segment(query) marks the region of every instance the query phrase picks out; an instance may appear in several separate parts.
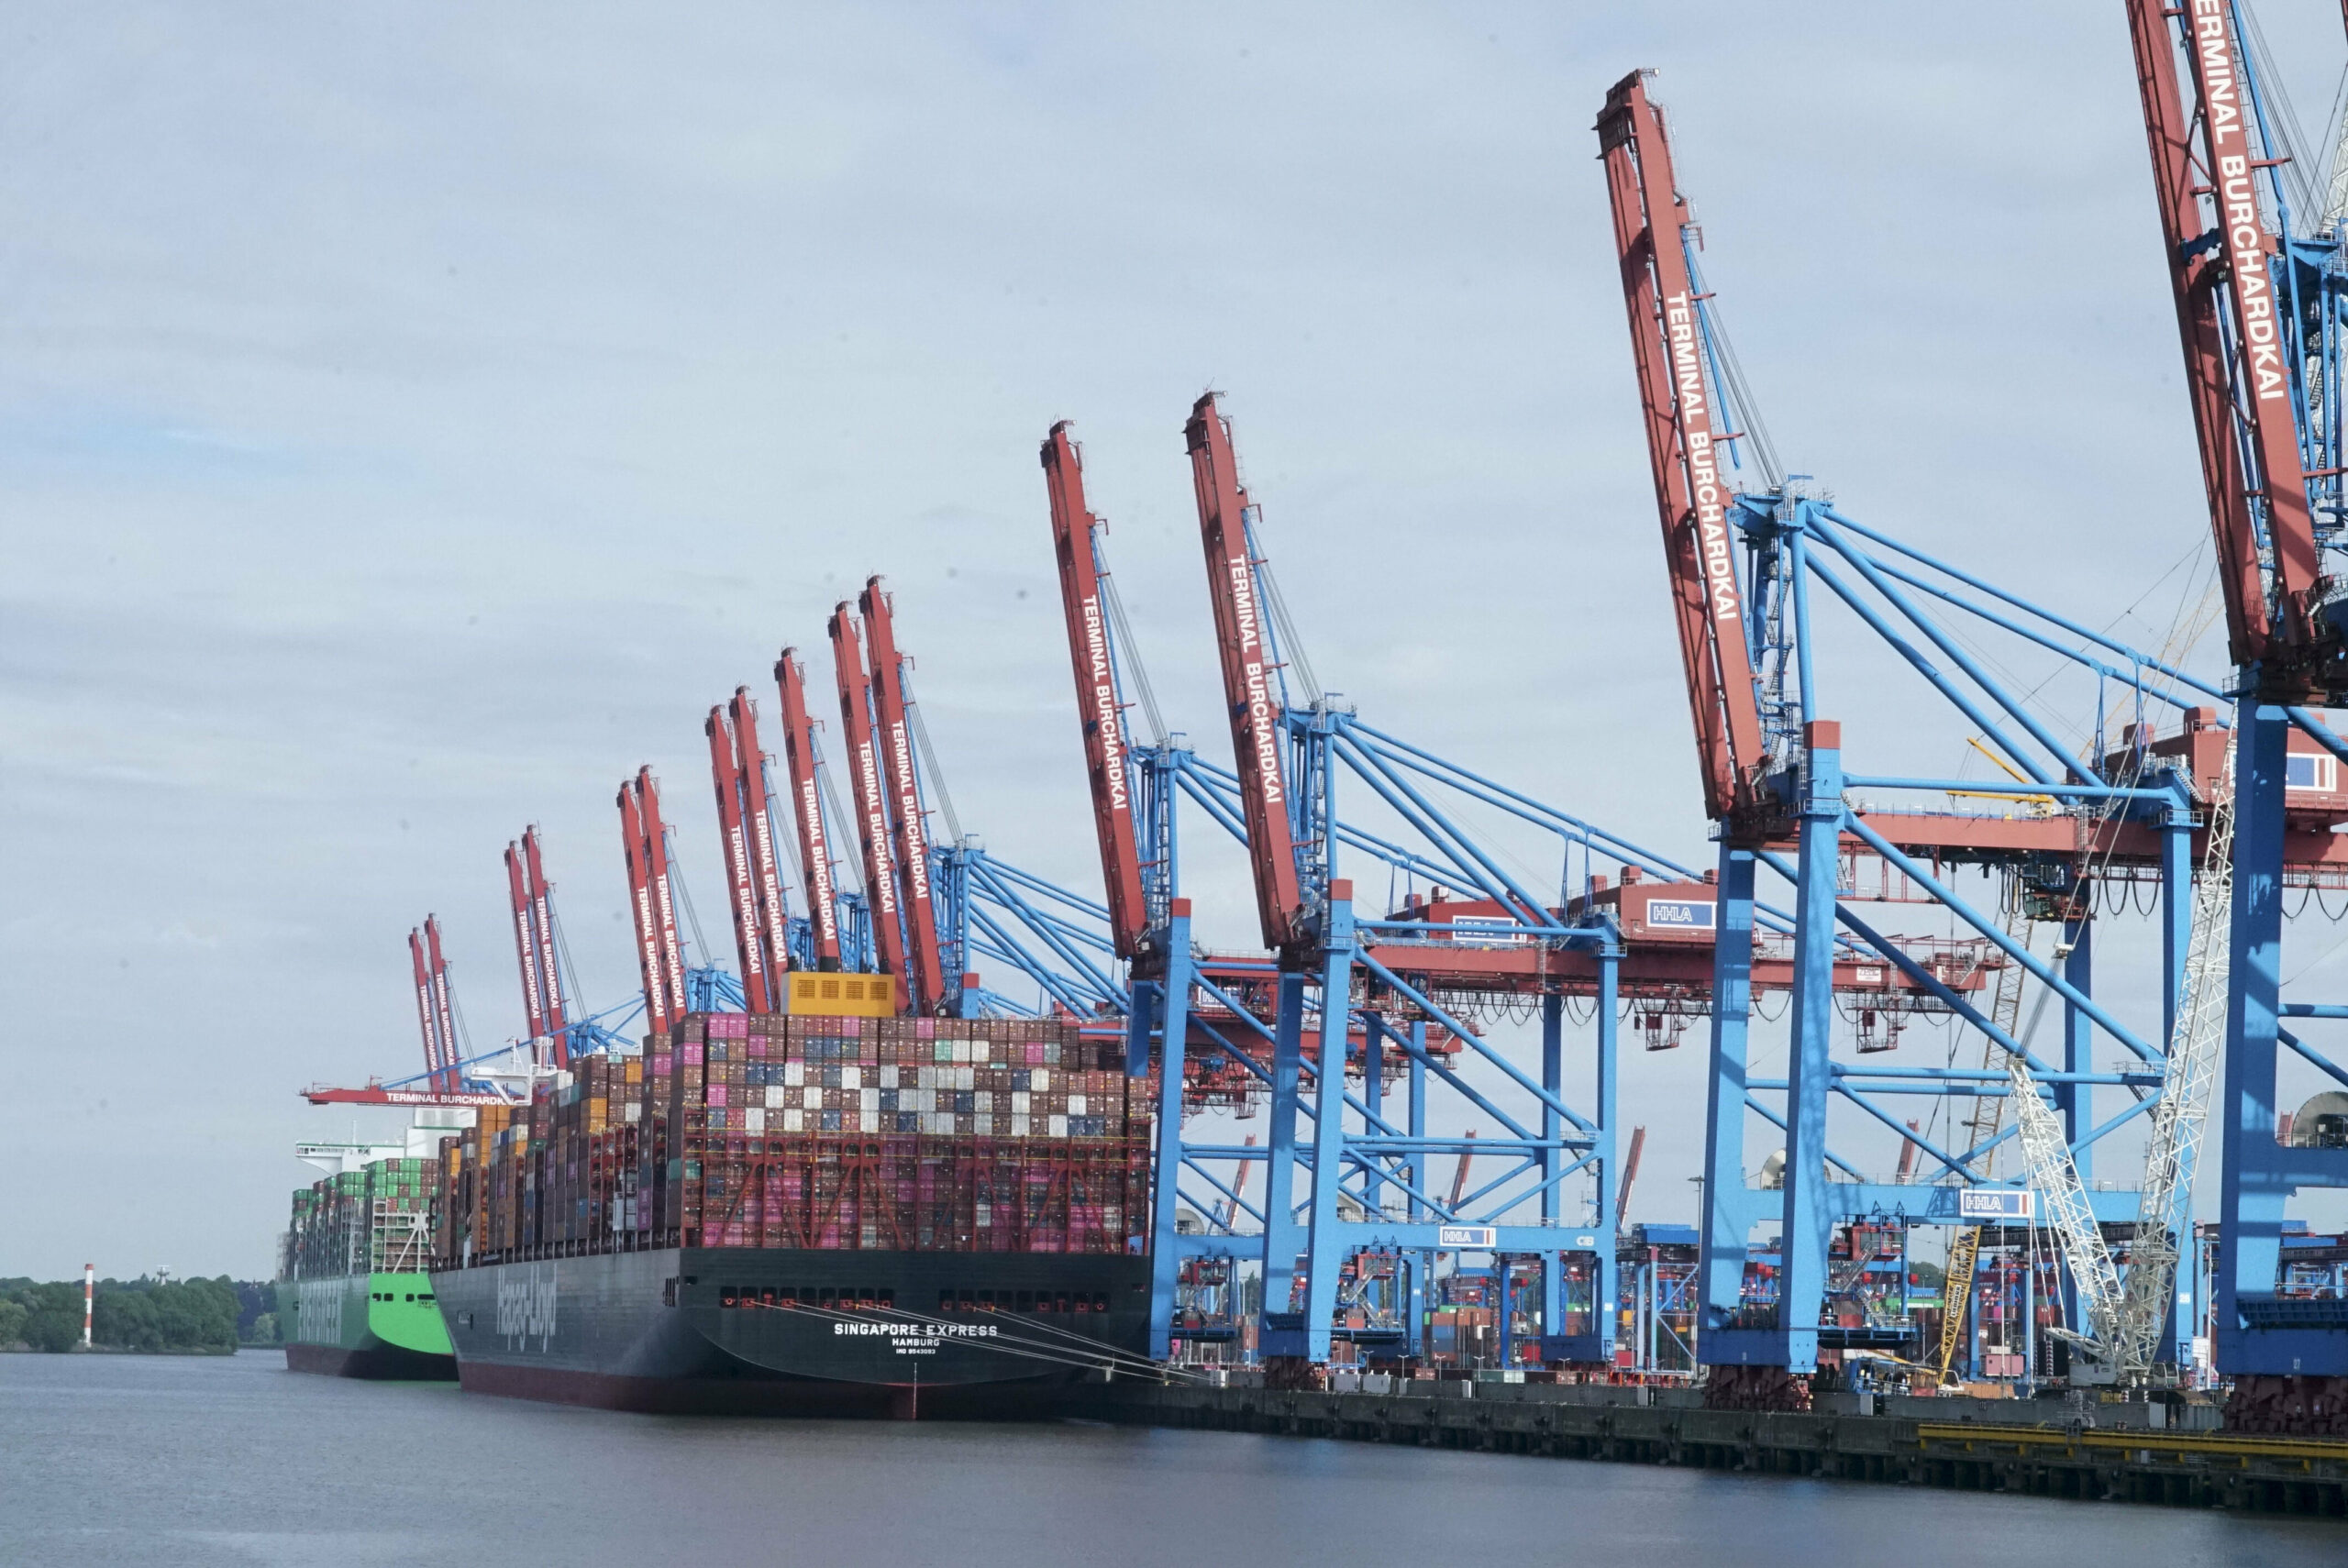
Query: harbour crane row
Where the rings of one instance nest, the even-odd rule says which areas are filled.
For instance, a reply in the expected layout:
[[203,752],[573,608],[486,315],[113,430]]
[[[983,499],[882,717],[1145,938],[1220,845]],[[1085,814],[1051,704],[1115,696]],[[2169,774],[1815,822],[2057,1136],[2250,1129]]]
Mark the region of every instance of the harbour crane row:
[[[1249,1361],[1275,1386],[1317,1386],[1332,1364],[1401,1364],[1471,1355],[1569,1378],[1698,1378],[1714,1408],[1801,1410],[1826,1386],[2232,1386],[2226,1420],[2240,1430],[2348,1435],[2348,1249],[2315,1270],[2293,1195],[2348,1185],[2348,1071],[2320,1037],[2348,1004],[2285,995],[2286,900],[2348,889],[2348,747],[2326,712],[2348,704],[2348,597],[2336,566],[2348,512],[2348,222],[2293,173],[2312,158],[2233,6],[2126,3],[2226,623],[2228,669],[2210,676],[1999,583],[1782,466],[1722,321],[1649,72],[1613,84],[1595,126],[1711,852],[1703,862],[1644,847],[1530,781],[1449,757],[1321,684],[1284,597],[1221,393],[1199,396],[1183,425],[1231,753],[1204,756],[1163,715],[1122,603],[1072,424],[1052,425],[1039,453],[1102,886],[1080,892],[1002,858],[958,820],[881,577],[829,615],[838,724],[818,717],[796,646],[775,660],[780,772],[747,685],[706,712],[733,967],[700,936],[658,778],[642,767],[616,794],[640,985],[623,1004],[584,1010],[534,825],[504,849],[525,1034],[488,1052],[469,1045],[435,916],[409,936],[425,1072],[309,1098],[458,1112],[439,1147],[438,1274],[609,1253],[629,1289],[716,1292],[712,1304],[930,1331],[993,1310],[1045,1376],[1043,1319],[1076,1300],[1088,1355],[1161,1367]],[[1623,1024],[1652,1053],[1700,1028],[1704,1094],[1700,1223],[1683,1235],[1623,1223],[1643,1136],[1621,1126]],[[1230,951],[1200,941],[1181,872],[1201,834],[1245,856],[1257,939]],[[1021,1268],[889,1274],[879,1254],[1097,1253],[1078,1289]],[[2157,972],[2157,1024],[2097,992],[2097,969]],[[1848,716],[1888,670],[1912,688],[1897,735]],[[2192,1201],[2210,1127],[2219,1129],[2215,1223],[2197,1226]],[[1995,769],[1898,770],[1923,737]],[[792,1277],[775,1250],[872,1254]],[[1943,1048],[1899,1049],[1920,1024]]]

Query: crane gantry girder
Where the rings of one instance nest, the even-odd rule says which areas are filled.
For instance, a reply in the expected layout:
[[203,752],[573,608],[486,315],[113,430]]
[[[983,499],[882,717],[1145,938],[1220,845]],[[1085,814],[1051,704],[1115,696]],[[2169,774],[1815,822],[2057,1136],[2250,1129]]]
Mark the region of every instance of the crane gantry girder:
[[781,706],[790,808],[798,839],[805,896],[808,901],[815,966],[822,971],[835,971],[840,967],[841,947],[832,858],[823,806],[814,722],[806,699],[804,670],[792,647],[783,648],[774,668]]
[[2252,138],[2254,111],[2243,52],[2227,4],[2197,0],[2179,9],[2158,0],[2128,0],[2127,10],[2160,215],[2235,665],[2258,668],[2276,696],[2303,701],[2315,687],[2326,635],[2313,619],[2322,575],[2301,447],[2297,388],[2298,341],[2289,296],[2278,289],[2273,265],[2279,248],[2261,215],[2257,187],[2268,162]]
[[1146,962],[1149,918],[1144,897],[1133,803],[1134,778],[1094,537],[1106,525],[1087,507],[1080,453],[1063,420],[1054,425],[1041,448],[1096,832],[1114,948],[1121,960]]
[[[1585,948],[1462,948],[1445,953],[1440,944],[1379,942],[1364,940],[1361,952],[1421,990],[1524,997],[1556,995],[1581,999],[1595,996],[1603,967],[1599,958]],[[1626,1001],[1655,999],[1709,1006],[1713,978],[1712,946],[1704,944],[1627,944],[1619,965],[1617,994]],[[1927,1001],[1934,991],[1878,958],[1855,954],[1833,962],[1833,991],[1853,1006],[1872,996],[1886,1002]],[[1797,975],[1791,952],[1757,950],[1751,963],[1750,987],[1756,993],[1790,991]],[[1934,978],[1953,991],[1974,994],[1984,989],[1997,961],[1977,957],[1961,964],[1930,964]]]
[[892,854],[900,880],[899,900],[904,914],[908,964],[906,977],[911,1010],[923,1015],[936,1015],[945,1004],[948,988],[942,966],[931,854],[919,780],[919,763],[912,730],[911,702],[903,680],[903,657],[894,636],[892,605],[879,576],[869,578],[857,602],[866,633],[869,690],[884,791],[889,797]]
[[857,819],[857,826],[877,955],[881,968],[903,982],[907,975],[907,960],[887,802],[872,723],[860,637],[848,602],[838,602],[828,625]]
[[1721,469],[1721,443],[1734,434],[1714,429],[1715,410],[1698,316],[1700,303],[1683,247],[1691,215],[1676,184],[1663,115],[1646,97],[1643,72],[1633,72],[1611,89],[1598,122],[1655,490],[1661,519],[1669,585],[1700,763],[1708,817],[1749,836],[1788,820],[1782,805],[1764,796],[1758,786],[1767,757],[1737,569],[1734,536],[1727,517],[1730,491]]
[[1283,703],[1246,518],[1251,502],[1240,482],[1229,427],[1218,406],[1218,394],[1210,392],[1199,398],[1185,426],[1205,557],[1221,669],[1261,931],[1266,947],[1290,963],[1301,962],[1309,942],[1281,752]]
[[489,1090],[471,1091],[458,1089],[444,1091],[430,1088],[414,1089],[372,1084],[359,1088],[313,1086],[299,1092],[312,1105],[363,1105],[398,1108],[509,1106],[515,1103],[514,1097]]

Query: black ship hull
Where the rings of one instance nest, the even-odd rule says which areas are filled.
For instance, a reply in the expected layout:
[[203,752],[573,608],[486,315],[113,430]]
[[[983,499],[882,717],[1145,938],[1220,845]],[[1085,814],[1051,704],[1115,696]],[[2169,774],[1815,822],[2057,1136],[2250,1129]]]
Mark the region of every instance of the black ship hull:
[[997,1419],[1049,1415],[1066,1392],[1113,1359],[1146,1354],[1148,1259],[1120,1255],[686,1248],[509,1263],[435,1272],[433,1284],[454,1345],[461,1386],[482,1393],[643,1412]]
[[417,1352],[398,1346],[382,1343],[358,1348],[316,1344],[289,1343],[285,1348],[289,1371],[366,1380],[393,1381],[459,1381],[459,1367],[455,1356]]

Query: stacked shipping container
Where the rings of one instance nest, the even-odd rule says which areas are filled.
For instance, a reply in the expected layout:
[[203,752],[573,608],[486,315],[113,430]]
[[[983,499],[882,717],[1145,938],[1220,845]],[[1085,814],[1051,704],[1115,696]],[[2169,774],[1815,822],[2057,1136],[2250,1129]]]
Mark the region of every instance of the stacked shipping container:
[[320,1279],[359,1273],[421,1270],[426,1262],[417,1242],[440,1186],[438,1162],[428,1158],[390,1158],[325,1178],[294,1194],[291,1224],[284,1241],[279,1277],[286,1279]]
[[482,1127],[444,1142],[436,1250],[443,1266],[679,1245],[979,1252],[1126,1253],[1146,1226],[1151,1091],[1119,1070],[1116,1048],[1089,1044],[1070,1023],[720,1014],[692,1014],[639,1058],[589,1057],[513,1111],[484,1111]]

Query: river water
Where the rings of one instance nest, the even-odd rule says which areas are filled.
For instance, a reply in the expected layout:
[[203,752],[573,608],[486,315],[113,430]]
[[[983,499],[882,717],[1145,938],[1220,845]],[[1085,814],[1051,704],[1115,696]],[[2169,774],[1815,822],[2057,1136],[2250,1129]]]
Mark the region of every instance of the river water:
[[1268,1564],[1736,1564],[1736,1568],[2161,1562],[2235,1568],[2348,1562],[2348,1525],[2321,1522],[1257,1436],[1054,1425],[858,1424],[636,1417],[466,1396],[453,1386],[365,1384],[287,1373],[275,1353],[227,1358],[0,1355],[0,1564],[301,1565],[446,1564],[452,1568],[806,1564],[849,1568],[927,1564],[1137,1568],[1231,1562]]

